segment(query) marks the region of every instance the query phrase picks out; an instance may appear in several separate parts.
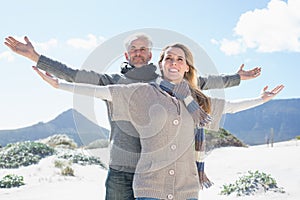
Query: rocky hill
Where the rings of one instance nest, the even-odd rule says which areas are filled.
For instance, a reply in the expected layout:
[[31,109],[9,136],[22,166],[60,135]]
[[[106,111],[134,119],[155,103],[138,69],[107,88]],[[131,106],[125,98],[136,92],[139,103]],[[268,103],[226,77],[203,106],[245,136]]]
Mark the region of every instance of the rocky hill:
[[[33,141],[51,136],[57,134],[65,134],[74,140],[79,146],[89,144],[89,143],[98,139],[107,139],[109,134],[109,130],[99,126],[88,119],[80,113],[73,109],[69,109],[58,116],[54,119],[46,123],[41,122],[37,124],[28,127],[12,130],[0,130],[0,145],[4,146],[9,143],[13,143],[23,141]],[[78,131],[78,124],[76,124],[76,120],[78,123],[80,120],[80,131]]]

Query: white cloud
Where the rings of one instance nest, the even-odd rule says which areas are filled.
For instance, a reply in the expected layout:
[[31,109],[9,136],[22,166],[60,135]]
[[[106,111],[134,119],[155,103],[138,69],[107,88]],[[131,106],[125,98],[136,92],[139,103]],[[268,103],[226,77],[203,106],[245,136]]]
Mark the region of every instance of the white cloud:
[[222,39],[220,43],[221,43],[220,49],[226,54],[229,55],[235,55],[246,51],[246,48],[241,39],[233,40]]
[[14,60],[14,56],[13,56],[12,52],[8,51],[4,51],[6,52],[0,53],[0,60],[5,60],[9,62],[13,61]]
[[235,39],[231,40],[227,39],[223,39],[219,41],[221,50],[227,54],[230,55],[238,54],[244,52],[248,48],[255,49],[259,52],[272,52],[285,51],[300,52],[300,40],[299,42],[300,34],[300,0],[288,0],[287,2],[280,0],[271,0],[268,4],[267,8],[261,9],[256,9],[253,11],[249,11],[241,15],[234,29],[234,35]]
[[220,44],[216,39],[212,39],[210,40],[212,44],[219,45]]
[[41,42],[37,43],[39,42],[32,42],[33,46],[36,48],[40,49],[44,51],[46,51],[53,47],[55,47],[59,44],[58,43],[57,39],[49,39],[51,40],[45,42],[39,43]]
[[100,36],[98,37],[92,34],[88,34],[90,35],[87,35],[87,39],[75,38],[69,39],[67,42],[67,44],[75,48],[80,48],[90,50],[95,48],[105,40],[104,37]]

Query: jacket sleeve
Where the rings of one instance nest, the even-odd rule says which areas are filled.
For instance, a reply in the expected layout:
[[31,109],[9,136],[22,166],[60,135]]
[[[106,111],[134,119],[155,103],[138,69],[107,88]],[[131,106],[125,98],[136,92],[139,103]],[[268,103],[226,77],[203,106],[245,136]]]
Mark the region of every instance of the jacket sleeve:
[[110,84],[109,76],[108,76],[104,74],[100,74],[93,71],[79,70],[70,68],[66,65],[59,62],[46,57],[46,56],[41,55],[37,63],[37,67],[57,77],[58,78],[65,80],[69,82],[84,83],[96,85],[106,85]]
[[240,83],[240,76],[239,74],[236,74],[232,75],[218,75],[220,76],[214,75],[210,75],[207,77],[199,77],[198,84],[199,84],[199,88],[203,90],[216,89],[228,88],[229,87],[238,86]]

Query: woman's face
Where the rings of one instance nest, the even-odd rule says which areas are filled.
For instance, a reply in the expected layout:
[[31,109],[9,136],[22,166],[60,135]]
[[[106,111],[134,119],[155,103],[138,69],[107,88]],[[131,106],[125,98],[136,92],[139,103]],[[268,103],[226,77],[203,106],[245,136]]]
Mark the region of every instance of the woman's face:
[[184,76],[184,73],[189,71],[189,66],[187,65],[185,55],[183,50],[179,48],[175,47],[169,47],[165,52],[164,57],[161,63],[160,64],[160,69],[162,70],[164,79],[165,79],[176,84],[181,82]]

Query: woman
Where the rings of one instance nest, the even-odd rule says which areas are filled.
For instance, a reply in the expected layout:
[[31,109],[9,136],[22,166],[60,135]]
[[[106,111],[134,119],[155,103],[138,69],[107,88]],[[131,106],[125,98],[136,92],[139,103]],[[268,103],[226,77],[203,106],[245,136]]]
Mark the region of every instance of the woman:
[[[264,92],[260,98],[249,100],[245,100],[233,103],[218,99],[211,99],[205,96],[201,91],[197,89],[197,72],[193,65],[193,58],[191,52],[183,44],[174,44],[163,49],[160,58],[159,63],[164,79],[158,78],[155,83],[147,84],[142,83],[126,85],[100,86],[64,84],[44,74],[36,68],[37,73],[46,81],[56,88],[74,92],[74,87],[76,87],[76,93],[92,96],[108,101],[110,108],[110,114],[113,120],[118,120],[120,121],[129,119],[138,132],[140,137],[142,149],[141,155],[134,178],[134,194],[137,199],[168,199],[193,200],[198,199],[199,186],[198,171],[195,163],[194,130],[195,127],[204,127],[211,120],[208,114],[212,113],[213,122],[217,123],[222,113],[239,111],[245,109],[256,106],[271,99],[283,89],[282,84],[271,91],[267,92],[265,87]],[[220,105],[224,106],[224,109],[219,108]]]

